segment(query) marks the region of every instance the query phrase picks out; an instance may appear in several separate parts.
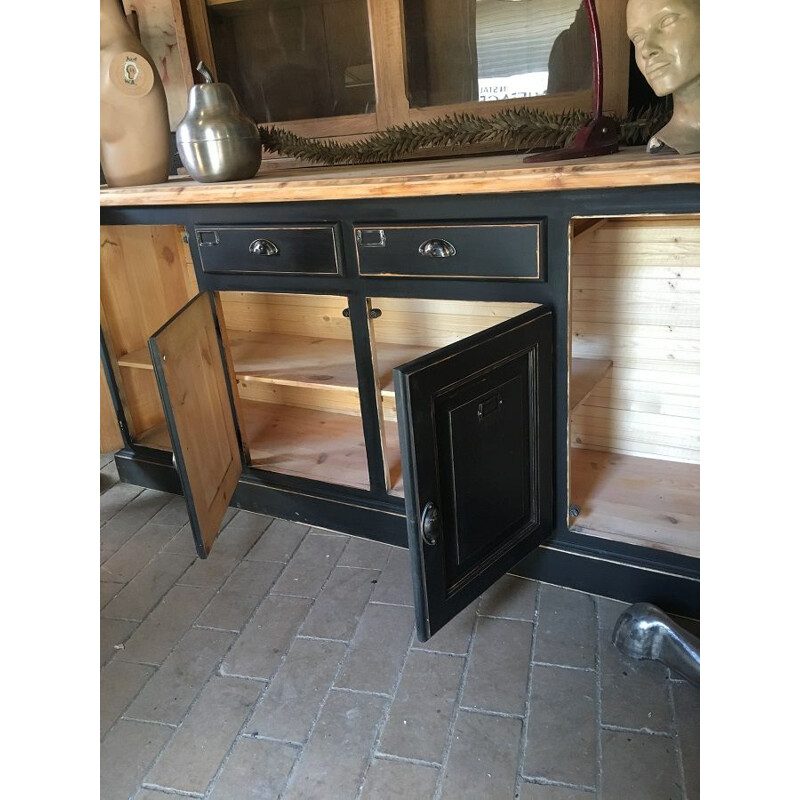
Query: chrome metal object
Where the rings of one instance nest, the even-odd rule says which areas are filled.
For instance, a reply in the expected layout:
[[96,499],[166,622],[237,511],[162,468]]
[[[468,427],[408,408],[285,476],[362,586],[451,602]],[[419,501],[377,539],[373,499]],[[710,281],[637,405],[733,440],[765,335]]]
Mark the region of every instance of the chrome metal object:
[[648,603],[636,603],[624,611],[617,620],[612,635],[612,642],[624,654],[635,659],[650,659],[659,661],[671,669],[679,673],[695,686],[700,686],[700,643],[698,638],[681,628],[673,620],[657,607]]
[[249,244],[249,252],[256,255],[273,256],[277,255],[279,252],[279,248],[272,241],[265,239],[256,239]]
[[260,133],[255,123],[242,112],[231,88],[227,84],[212,82],[210,73],[201,60],[196,69],[204,76],[206,83],[193,86],[189,92],[188,106],[186,114],[176,128],[176,141],[181,161],[191,177],[200,182],[215,182],[247,179],[255,175],[260,166],[262,151]]
[[451,257],[456,254],[456,248],[449,242],[443,239],[430,239],[419,246],[419,253],[424,256],[436,258],[442,258]]

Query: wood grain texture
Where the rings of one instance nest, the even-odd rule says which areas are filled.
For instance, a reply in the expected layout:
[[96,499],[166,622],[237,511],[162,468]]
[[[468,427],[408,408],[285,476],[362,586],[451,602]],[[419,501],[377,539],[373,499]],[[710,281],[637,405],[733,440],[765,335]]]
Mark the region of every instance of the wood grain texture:
[[191,491],[191,503],[195,511],[200,534],[207,553],[211,548],[242,471],[242,461],[234,426],[233,414],[225,380],[225,368],[216,333],[210,295],[203,295],[198,297],[154,337],[157,347],[175,427],[174,450],[180,454]]
[[249,443],[252,467],[338,484],[368,489],[369,479],[362,423],[359,417],[310,409],[244,400],[243,405],[245,426]]
[[581,510],[572,530],[699,558],[699,499],[700,477],[699,465],[689,464],[573,448],[571,452],[570,502],[581,505]]
[[694,463],[699,463],[700,336],[700,306],[699,217],[626,218],[611,219],[573,239],[571,258],[571,346],[573,358],[611,359],[614,366],[571,416],[571,441],[574,446]]
[[286,168],[279,162],[263,162],[261,172],[252,180],[201,185],[187,176],[173,177],[166,183],[148,186],[100,189],[100,206],[115,206],[271,202],[382,197],[406,197],[460,194],[531,192],[550,190],[679,184],[700,184],[700,156],[647,155],[642,148],[627,148],[614,155],[566,161],[527,165],[522,164],[523,155],[509,154],[434,161],[422,161],[350,167],[320,167]]
[[170,128],[173,132],[187,110],[188,89],[193,83],[187,59],[188,55],[184,44],[186,36],[181,15],[176,19],[173,2],[178,0],[122,0],[126,12],[136,11],[140,30],[140,39],[156,65],[166,94]]

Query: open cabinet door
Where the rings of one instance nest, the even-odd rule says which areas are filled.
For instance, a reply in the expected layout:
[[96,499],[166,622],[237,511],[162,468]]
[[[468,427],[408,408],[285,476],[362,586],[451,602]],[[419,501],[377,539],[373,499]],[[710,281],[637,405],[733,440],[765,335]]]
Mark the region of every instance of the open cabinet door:
[[212,293],[206,292],[196,296],[149,339],[148,343],[173,449],[175,463],[184,494],[197,551],[202,559],[208,555],[242,471],[242,460],[227,380],[226,361],[220,347]]
[[551,533],[553,517],[552,344],[552,310],[542,306],[394,369],[394,372],[418,638],[425,641]]

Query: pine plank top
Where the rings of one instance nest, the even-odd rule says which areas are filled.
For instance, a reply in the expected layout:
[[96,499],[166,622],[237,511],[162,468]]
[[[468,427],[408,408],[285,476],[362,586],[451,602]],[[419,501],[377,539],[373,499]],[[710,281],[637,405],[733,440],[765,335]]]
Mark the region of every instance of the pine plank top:
[[286,162],[264,161],[258,175],[247,181],[200,183],[187,176],[176,176],[161,184],[118,188],[100,187],[100,206],[121,206],[274,202],[328,200],[520,192],[676,184],[700,184],[700,156],[648,155],[639,147],[625,149],[613,155],[536,164],[523,164],[523,154],[511,154],[345,167],[299,166]]

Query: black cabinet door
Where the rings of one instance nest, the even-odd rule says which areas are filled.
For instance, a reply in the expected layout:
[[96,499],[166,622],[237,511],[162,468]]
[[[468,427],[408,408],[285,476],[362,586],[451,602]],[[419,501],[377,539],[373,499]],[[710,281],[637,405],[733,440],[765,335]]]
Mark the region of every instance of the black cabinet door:
[[226,359],[220,344],[221,337],[212,293],[207,292],[196,296],[149,339],[148,344],[173,449],[174,460],[186,501],[191,526],[198,554],[204,559],[209,553],[242,472],[242,459],[226,369]]
[[542,306],[394,369],[409,540],[419,640],[425,641],[551,533],[553,520],[552,341],[552,310]]

